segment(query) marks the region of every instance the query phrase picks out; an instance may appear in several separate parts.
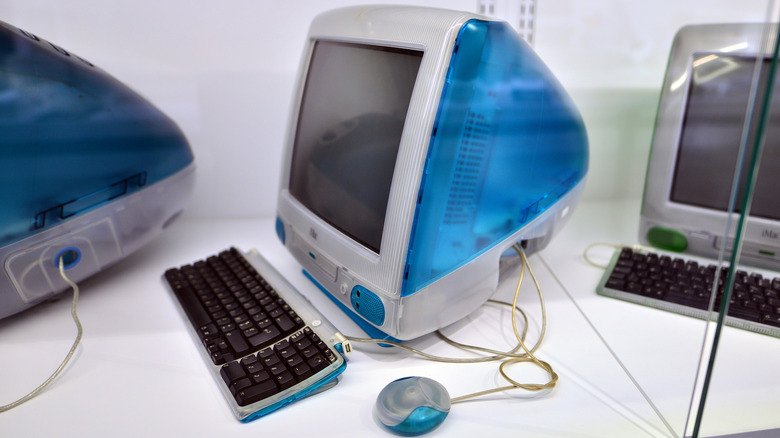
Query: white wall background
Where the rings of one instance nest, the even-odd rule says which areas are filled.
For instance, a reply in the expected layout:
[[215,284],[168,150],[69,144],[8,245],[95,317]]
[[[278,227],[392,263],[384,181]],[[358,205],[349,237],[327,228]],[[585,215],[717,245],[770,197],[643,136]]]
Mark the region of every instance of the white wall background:
[[[225,0],[217,2],[174,0],[0,0],[0,19],[31,32],[93,62],[144,95],[174,119],[184,131],[196,155],[198,178],[195,195],[186,214],[192,218],[268,216],[274,215],[282,147],[294,80],[310,19],[326,9],[366,2],[346,0]],[[660,0],[640,2],[620,0],[537,0],[536,50],[570,92],[584,115],[591,143],[591,163],[585,197],[640,197],[660,86],[673,34],[681,25],[698,22],[763,21],[768,3],[757,0]],[[477,11],[477,0],[383,0],[383,3],[405,3]],[[491,0],[501,7],[515,0]]]

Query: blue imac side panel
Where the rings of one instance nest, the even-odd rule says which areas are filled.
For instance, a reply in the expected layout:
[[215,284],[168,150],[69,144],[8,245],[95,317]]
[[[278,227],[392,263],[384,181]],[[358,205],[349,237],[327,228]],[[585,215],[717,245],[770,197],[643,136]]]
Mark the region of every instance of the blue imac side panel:
[[71,280],[78,282],[117,262],[149,242],[181,213],[192,192],[194,184],[194,157],[184,135],[174,122],[142,97],[90,62],[33,34],[0,22],[0,215],[0,318],[20,312],[65,290],[67,285],[59,274],[58,263],[62,255]]
[[433,132],[410,241],[402,297],[413,294],[493,247],[529,223],[566,194],[585,177],[588,163],[587,135],[579,114],[567,94],[544,64],[506,23],[471,20],[462,27],[453,54]]
[[176,124],[151,104],[114,78],[89,62],[33,34],[0,22],[0,157],[0,198],[4,206],[0,211],[0,247],[41,232],[69,219],[170,177],[193,163],[193,155],[186,140]]

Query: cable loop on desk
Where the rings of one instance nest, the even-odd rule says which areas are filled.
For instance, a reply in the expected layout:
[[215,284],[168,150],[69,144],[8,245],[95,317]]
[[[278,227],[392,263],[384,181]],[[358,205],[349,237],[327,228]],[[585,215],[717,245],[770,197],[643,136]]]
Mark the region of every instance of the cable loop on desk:
[[[527,258],[521,246],[516,244],[513,248],[522,260],[520,273],[512,304],[496,300],[487,300],[493,303],[510,306],[512,310],[512,329],[518,344],[511,350],[503,352],[487,348],[460,343],[449,338],[439,330],[435,332],[438,337],[447,343],[462,350],[477,353],[486,353],[491,355],[473,358],[450,358],[433,355],[397,342],[379,339],[356,338],[347,336],[348,340],[357,343],[372,343],[390,345],[404,350],[429,360],[448,363],[476,363],[503,360],[499,367],[499,373],[510,385],[487,390],[452,398],[450,403],[455,403],[490,394],[516,389],[524,389],[530,391],[538,391],[554,388],[558,380],[558,376],[549,363],[539,360],[533,354],[540,346],[545,335],[547,320],[543,294],[540,286],[531,268]],[[533,281],[539,296],[542,315],[542,326],[539,337],[535,345],[530,349],[524,344],[528,328],[528,319],[525,313],[517,305],[520,289],[524,279],[527,270]],[[519,363],[533,363],[547,372],[550,376],[550,381],[541,384],[531,383],[520,383],[509,377],[505,370],[506,366]],[[517,320],[518,312],[522,315],[525,324],[522,332],[518,329]],[[524,353],[517,353],[521,348]]]
[[602,246],[609,247],[613,249],[617,249],[622,246],[603,242],[596,242],[586,247],[583,253],[584,258],[586,262],[592,266],[602,269],[606,269],[608,265],[604,265],[594,262],[589,256],[589,251],[596,247]]

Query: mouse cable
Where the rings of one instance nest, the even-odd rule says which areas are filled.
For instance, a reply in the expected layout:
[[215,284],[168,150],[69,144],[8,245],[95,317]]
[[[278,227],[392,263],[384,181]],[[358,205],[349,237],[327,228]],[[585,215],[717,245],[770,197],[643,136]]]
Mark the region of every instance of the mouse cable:
[[[345,336],[347,340],[357,343],[370,343],[388,345],[398,348],[431,361],[449,363],[462,363],[460,364],[488,362],[506,358],[519,357],[524,357],[526,354],[515,354],[522,347],[518,344],[511,350],[504,352],[482,347],[468,345],[457,342],[449,338],[438,329],[435,333],[440,339],[451,345],[464,350],[491,354],[491,356],[487,356],[468,358],[457,358],[437,356],[396,341],[384,339],[374,339]],[[492,299],[487,302],[503,305],[510,306],[512,304]],[[527,323],[527,318],[524,312],[517,306],[515,310],[521,313]]]
[[[474,358],[452,358],[436,356],[394,341],[379,339],[371,339],[347,337],[350,341],[391,345],[432,361],[451,363],[474,363],[503,360],[499,367],[499,371],[503,378],[508,381],[510,385],[452,398],[450,402],[455,403],[490,394],[515,389],[525,389],[531,391],[538,391],[546,389],[551,389],[557,384],[558,376],[549,364],[536,358],[533,354],[541,344],[546,331],[546,310],[541,288],[520,245],[514,245],[513,248],[518,254],[522,260],[520,273],[512,304],[494,300],[487,301],[513,307],[512,318],[513,332],[518,342],[517,346],[508,352],[501,352],[481,347],[477,347],[459,343],[447,338],[440,330],[436,331],[437,336],[449,344],[462,349],[487,353],[493,355]],[[540,298],[542,313],[542,327],[539,338],[534,346],[530,350],[526,346],[524,340],[527,331],[528,321],[526,315],[517,305],[520,289],[523,282],[526,268],[533,280]],[[504,370],[507,365],[524,362],[532,362],[546,371],[550,376],[550,380],[543,384],[522,384],[510,378]],[[516,316],[518,312],[524,317],[525,327],[522,334],[518,330]],[[522,348],[524,353],[515,353]]]
[[77,305],[79,294],[79,287],[65,275],[63,255],[59,260],[59,272],[61,276],[65,281],[73,289],[73,297],[71,307],[71,314],[77,328],[77,335],[73,344],[63,361],[53,374],[39,386],[28,394],[14,402],[0,407],[0,413],[10,410],[26,402],[40,394],[44,389],[52,383],[70,361],[76,350],[81,340],[83,333],[83,329],[77,314]]
[[[400,342],[384,339],[376,339],[345,336],[349,341],[357,343],[372,343],[392,346],[429,360],[437,362],[461,364],[489,362],[509,358],[526,357],[525,353],[519,354],[515,353],[522,348],[519,343],[512,349],[508,351],[499,351],[487,348],[464,344],[455,341],[446,336],[441,330],[436,330],[435,333],[440,339],[453,346],[462,350],[478,353],[487,353],[491,356],[484,356],[468,358],[456,358],[439,356],[428,353]],[[528,320],[527,316],[521,308],[515,305],[514,310],[522,315],[525,325],[521,338],[523,341],[527,332]],[[489,303],[497,304],[512,307],[512,303],[492,299],[488,299]],[[525,269],[525,265],[521,264],[521,271],[519,283],[523,282],[523,273]],[[540,337],[536,344],[530,351],[535,351],[538,347],[542,338]]]
[[594,261],[589,257],[589,253],[593,248],[601,246],[612,248],[614,250],[622,248],[630,248],[635,251],[650,250],[651,249],[641,245],[637,244],[615,244],[603,242],[597,242],[591,244],[587,246],[583,252],[583,256],[586,262],[592,266],[603,269],[607,269],[608,265],[601,264]]
[[603,269],[607,269],[607,266],[596,262],[592,260],[589,256],[589,251],[596,247],[605,246],[613,249],[617,249],[623,247],[620,245],[613,244],[602,242],[597,242],[591,244],[584,249],[583,255],[586,262],[592,266]]
[[[455,341],[448,337],[438,329],[435,333],[440,339],[454,347],[467,351],[478,352],[490,354],[494,356],[480,358],[480,361],[497,360],[509,357],[524,357],[526,354],[513,354],[522,348],[519,343],[511,350],[504,352],[484,347],[466,344]],[[523,318],[524,325],[521,337],[524,340],[527,334],[528,328],[528,319],[524,311],[519,307],[515,306],[514,310],[520,314]],[[505,302],[497,300],[489,299],[487,303],[497,304],[512,307],[512,303]],[[539,341],[531,350],[533,352],[539,345]]]
[[[526,346],[517,328],[516,313],[512,312],[512,319],[513,332],[519,344],[526,353],[526,357],[514,357],[502,361],[499,367],[500,374],[511,385],[491,389],[453,398],[450,400],[453,404],[482,396],[514,389],[524,389],[530,391],[538,391],[555,388],[559,377],[550,364],[537,358]],[[506,374],[505,369],[506,365],[529,362],[533,363],[547,372],[551,379],[543,384],[526,384],[515,381]],[[523,248],[518,244],[514,244],[513,248],[521,259],[524,267],[528,269],[529,274],[533,281],[539,295],[542,315],[542,326],[539,337],[534,349],[540,345],[546,332],[546,309],[541,287],[532,270]],[[512,306],[516,307],[519,296],[519,292],[523,281],[524,268],[520,274],[514,295]]]

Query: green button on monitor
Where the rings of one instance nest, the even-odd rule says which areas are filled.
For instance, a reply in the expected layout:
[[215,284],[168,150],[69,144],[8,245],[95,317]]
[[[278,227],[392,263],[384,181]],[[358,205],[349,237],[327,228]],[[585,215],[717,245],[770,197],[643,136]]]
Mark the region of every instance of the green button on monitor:
[[649,229],[647,233],[647,239],[649,243],[655,247],[666,250],[678,252],[684,251],[687,247],[687,238],[681,232],[671,229],[656,226]]

